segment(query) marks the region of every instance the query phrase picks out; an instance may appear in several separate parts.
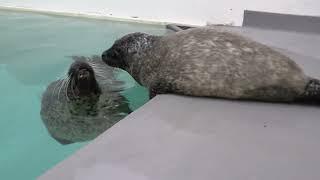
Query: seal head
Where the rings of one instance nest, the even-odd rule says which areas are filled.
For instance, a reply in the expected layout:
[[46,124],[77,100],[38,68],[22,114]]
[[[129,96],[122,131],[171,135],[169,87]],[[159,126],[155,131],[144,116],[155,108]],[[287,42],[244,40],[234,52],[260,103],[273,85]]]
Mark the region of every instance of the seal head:
[[69,86],[69,87],[71,91],[69,92],[74,92],[73,96],[74,95],[79,96],[87,96],[93,94],[97,95],[101,93],[100,87],[99,86],[95,78],[94,70],[93,69],[87,62],[83,61],[75,61],[70,67],[68,74],[71,80]]
[[103,52],[102,56],[102,60],[107,64],[110,66],[125,69],[129,68],[131,61],[140,57],[142,52],[151,47],[153,42],[154,42],[155,36],[149,35],[144,33],[136,32],[138,33],[133,33],[126,35],[119,39],[115,41],[112,47]]

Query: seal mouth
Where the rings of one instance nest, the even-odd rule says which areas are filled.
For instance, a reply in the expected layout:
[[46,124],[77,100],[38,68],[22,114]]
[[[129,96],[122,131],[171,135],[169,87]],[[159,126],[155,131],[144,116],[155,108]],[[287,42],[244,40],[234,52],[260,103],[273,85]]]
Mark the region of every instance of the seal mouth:
[[86,69],[80,69],[78,73],[78,77],[77,77],[79,81],[88,80],[90,79],[90,72]]

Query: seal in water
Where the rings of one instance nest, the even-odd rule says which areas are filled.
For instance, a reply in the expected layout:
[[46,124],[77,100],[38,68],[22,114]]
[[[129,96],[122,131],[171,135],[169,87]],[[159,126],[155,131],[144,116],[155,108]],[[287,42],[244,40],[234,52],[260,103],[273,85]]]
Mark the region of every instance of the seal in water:
[[130,73],[136,81],[149,89],[151,98],[157,94],[171,93],[194,96],[216,97],[221,98],[254,100],[280,102],[305,101],[310,101],[319,102],[320,98],[320,81],[306,76],[299,66],[291,59],[265,45],[218,27],[204,27],[200,28],[195,28],[163,36],[155,36],[142,33],[135,33],[129,34],[116,41],[111,48],[102,53],[102,60],[109,65],[123,69]]
[[74,142],[78,142],[90,140],[94,138],[112,126],[131,112],[127,99],[120,95],[123,83],[115,79],[115,69],[104,64],[98,55],[89,59],[82,57],[73,57],[75,60],[70,67],[66,78],[60,79],[51,83],[43,94],[41,108],[41,117],[48,131],[52,137],[62,144],[69,144]]

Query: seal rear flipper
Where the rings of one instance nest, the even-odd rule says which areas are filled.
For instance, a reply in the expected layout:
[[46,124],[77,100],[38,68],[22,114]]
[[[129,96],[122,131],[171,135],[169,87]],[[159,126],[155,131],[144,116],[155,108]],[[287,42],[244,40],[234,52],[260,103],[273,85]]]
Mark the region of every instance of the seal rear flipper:
[[320,104],[320,80],[316,79],[311,79],[307,84],[305,88],[305,90],[301,97],[300,97],[295,100],[298,102],[305,103],[316,104]]

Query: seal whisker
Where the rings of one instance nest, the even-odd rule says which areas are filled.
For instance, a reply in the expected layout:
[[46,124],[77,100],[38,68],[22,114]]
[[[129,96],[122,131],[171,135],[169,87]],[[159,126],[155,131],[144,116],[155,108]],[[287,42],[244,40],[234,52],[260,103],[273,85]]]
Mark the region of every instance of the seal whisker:
[[[67,82],[67,78],[66,77],[63,81],[62,87],[61,87],[60,91],[61,91],[63,92],[59,92],[59,95],[64,95],[65,94],[64,90],[65,92],[65,87]],[[61,94],[61,93],[62,93],[63,94]],[[58,98],[59,98],[59,97],[58,96]]]
[[100,66],[92,65],[89,63],[92,67],[94,70],[95,74],[99,73],[102,74],[106,72],[106,69],[104,68],[98,67]]
[[98,71],[103,72],[105,70],[101,69],[98,69],[100,68],[93,67],[94,71],[97,72]]
[[65,95],[68,102],[70,100],[68,96],[68,92],[70,80],[70,74],[67,78],[67,82],[65,86]]
[[105,69],[106,68],[101,68],[97,66],[92,66],[96,73],[96,71],[104,71]]
[[74,91],[74,87],[73,89],[74,85],[74,80],[72,78],[71,83],[71,88],[72,86],[71,91],[74,97],[76,97],[76,95]]
[[53,98],[55,94],[55,90],[57,87],[58,82],[59,83],[59,80],[56,84],[55,83],[52,91],[51,95]]
[[62,83],[63,85],[63,80],[60,80],[59,83],[59,87],[58,85],[55,93],[56,96],[57,94],[58,98],[59,100],[59,91],[61,87]]
[[97,75],[104,76],[108,74],[107,72],[100,70],[102,71],[95,71],[96,76]]
[[57,92],[56,92],[59,88],[58,87],[62,85],[63,81],[63,79],[67,78],[66,77],[66,73],[63,73],[63,74],[56,76],[57,82],[55,85],[55,87],[53,89],[52,96],[56,95]]
[[56,83],[53,89],[52,94],[53,98],[56,94],[58,88],[59,89],[58,87],[61,85],[62,81],[60,78]]
[[101,66],[101,64],[98,64],[98,63],[91,60],[90,62],[90,60],[86,62],[90,63],[88,64],[91,66],[97,67],[102,69]]
[[72,88],[72,87],[70,83],[71,83],[71,76],[68,81],[67,91],[67,95],[69,99],[69,94],[68,94],[70,89],[69,88],[73,89]]
[[58,101],[60,98],[60,94],[62,89],[65,82],[65,78],[64,80],[63,78],[62,83],[59,88],[58,95]]
[[66,88],[67,80],[69,79],[66,78],[62,88],[63,95],[66,96],[65,98],[67,98],[66,94]]
[[103,70],[105,68],[102,68],[98,65],[94,64],[90,64],[94,69]]
[[96,71],[95,74],[101,74],[99,75],[104,74],[108,74],[106,72],[102,71]]
[[106,69],[101,68],[97,67],[93,67],[95,71],[105,71]]

